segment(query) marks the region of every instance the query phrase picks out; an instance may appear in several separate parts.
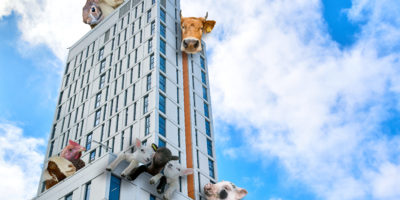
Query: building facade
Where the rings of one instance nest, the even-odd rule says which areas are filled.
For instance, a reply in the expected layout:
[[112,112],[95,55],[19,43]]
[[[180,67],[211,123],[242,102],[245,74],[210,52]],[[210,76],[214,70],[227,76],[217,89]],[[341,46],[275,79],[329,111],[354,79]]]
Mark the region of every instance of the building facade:
[[45,159],[46,164],[49,157],[59,155],[70,139],[76,141],[88,150],[81,157],[86,163],[85,167],[48,190],[44,190],[43,180],[39,183],[38,194],[34,199],[60,199],[89,200],[107,199],[111,200],[122,199],[160,199],[153,186],[148,184],[149,174],[142,175],[134,182],[121,179],[119,175],[127,163],[122,163],[112,174],[104,169],[121,151],[133,151],[134,142],[137,137],[146,145],[155,144],[168,147],[173,154],[180,157],[179,161],[183,166],[194,168],[195,174],[179,179],[180,186],[173,199],[202,199],[202,188],[207,183],[217,181],[217,175],[211,104],[206,54],[204,49],[201,53],[190,55],[183,54],[180,50],[180,0],[126,0],[121,6],[70,48],[61,87]]

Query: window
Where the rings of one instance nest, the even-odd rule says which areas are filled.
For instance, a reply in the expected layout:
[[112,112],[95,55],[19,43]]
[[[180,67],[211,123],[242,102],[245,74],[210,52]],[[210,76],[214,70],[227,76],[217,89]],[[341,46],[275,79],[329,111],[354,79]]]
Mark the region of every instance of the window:
[[95,115],[94,126],[97,126],[99,124],[101,115],[101,109],[100,109],[96,111]]
[[210,177],[215,178],[214,169],[214,162],[212,160],[208,159],[209,167],[209,173]]
[[62,107],[63,106],[59,106],[58,109],[57,116],[57,120],[61,119],[60,118]]
[[91,187],[90,189],[91,185],[91,182],[87,182],[89,183],[86,183],[85,188],[84,200],[89,200],[90,198],[90,191]]
[[92,133],[90,133],[87,135],[86,142],[86,147],[85,147],[87,151],[91,149],[92,135]]
[[[150,194],[150,200],[156,200],[156,197],[154,195]],[[152,1],[155,2],[155,0]],[[153,2],[153,4],[154,4],[154,3]]]
[[143,115],[144,114],[148,112],[148,95],[144,97],[143,111]]
[[65,196],[65,200],[72,200],[73,193],[71,193]]
[[96,150],[94,150],[90,153],[89,162],[89,163],[93,162],[95,159],[96,154]]
[[104,87],[105,79],[106,78],[104,73],[103,75],[101,75],[99,83],[99,89],[102,89]]
[[142,43],[142,29],[140,32],[140,43]]
[[165,147],[166,146],[166,142],[164,140],[160,139],[159,138],[159,142],[158,147]]
[[112,39],[111,50],[115,49],[114,48],[115,38]]
[[155,0],[152,0],[152,5],[155,4]]
[[147,82],[146,89],[148,92],[151,88],[151,72],[148,76],[147,74]]
[[160,17],[163,22],[166,23],[166,14],[164,10],[162,9],[160,9]]
[[166,137],[166,120],[163,116],[159,115],[159,134],[165,137]]
[[110,56],[109,66],[113,65],[112,64],[113,58],[113,53],[111,53]]
[[207,148],[208,154],[209,156],[213,156],[212,143],[212,141],[208,139],[207,140]]
[[136,48],[135,47],[136,36],[133,36],[132,43],[132,49]]
[[160,74],[160,81],[159,79],[160,89],[164,92],[166,92],[166,77],[164,75]]
[[150,129],[150,115],[148,115],[147,117],[146,115],[145,122],[145,135],[146,137],[149,133]]
[[98,62],[99,61],[102,59],[103,59],[104,51],[104,47],[102,47],[99,52]]
[[149,39],[148,42],[148,52],[149,54],[152,50],[152,39]]
[[96,95],[95,104],[95,108],[99,107],[100,106],[101,98],[101,92]]
[[63,95],[63,90],[60,94],[58,102],[58,105],[60,105],[62,101]]
[[161,39],[160,42],[160,50],[165,56],[166,52],[166,42],[165,41]]
[[203,96],[204,100],[208,100],[207,88],[203,86]]
[[209,118],[209,112],[208,103],[207,105],[204,101],[204,113],[207,118]]
[[154,20],[151,24],[151,35],[153,35],[155,31],[155,24]]
[[165,25],[164,25],[160,23],[160,31],[161,37],[162,35],[165,39],[166,37],[166,29]]
[[48,157],[51,157],[53,152],[54,145],[54,141],[52,141],[50,147]]
[[159,96],[159,108],[161,112],[166,113],[165,108],[166,110],[166,97],[161,94]]
[[211,133],[210,122],[206,120],[205,121],[206,134],[211,137]]
[[119,118],[119,114],[117,114],[116,119],[115,128],[115,132],[118,132]]
[[164,57],[160,56],[160,70],[164,72],[165,74],[166,72],[166,59]]
[[199,159],[200,161],[199,156],[199,150],[196,150],[197,166],[199,169],[200,167],[200,162]]
[[202,67],[205,71],[205,61],[203,57],[200,57],[201,68]]
[[110,187],[109,198],[107,199],[112,200],[119,200],[120,196],[120,191],[121,179],[113,175],[111,175]]
[[124,142],[124,131],[122,131],[121,136],[120,149],[121,152],[123,150]]
[[150,70],[154,68],[154,55],[153,53],[150,57],[150,64],[149,68]]
[[148,24],[151,18],[151,8],[148,12],[147,10],[147,22]]
[[203,84],[207,84],[206,79],[206,75],[204,71],[201,71],[202,82]]

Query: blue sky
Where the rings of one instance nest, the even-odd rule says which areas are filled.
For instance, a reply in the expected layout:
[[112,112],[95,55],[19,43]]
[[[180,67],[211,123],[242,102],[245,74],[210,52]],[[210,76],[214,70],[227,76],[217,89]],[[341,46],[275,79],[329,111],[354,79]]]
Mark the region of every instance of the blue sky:
[[[399,78],[400,7],[396,1],[329,0],[295,1],[271,1],[257,0],[243,4],[240,0],[182,2],[183,15],[201,16],[206,10],[217,22],[217,26],[206,39],[207,43],[217,154],[219,179],[231,181],[248,190],[247,200],[378,199],[399,199],[400,161],[399,133],[400,117],[400,82]],[[51,127],[67,47],[86,32],[80,20],[80,2],[63,3],[64,7],[76,10],[72,23],[57,23],[46,20],[46,14],[62,18],[63,14],[57,15],[51,12],[29,15],[26,8],[18,3],[7,1],[0,8],[0,140],[9,141],[6,134],[16,132],[20,141],[31,141],[29,149],[39,154],[44,154],[46,140]],[[0,159],[0,169],[27,168],[24,164],[5,156]],[[10,152],[14,155],[28,156],[27,152],[0,147],[0,155]],[[25,199],[35,191],[35,187],[25,194],[18,199]],[[24,0],[27,5],[37,5],[38,0]],[[59,6],[49,1],[44,1],[50,8]],[[35,159],[34,165],[40,169],[41,162]],[[0,197],[9,193],[0,189]],[[33,20],[26,16],[36,17],[42,20]],[[15,186],[15,191],[22,189]]]

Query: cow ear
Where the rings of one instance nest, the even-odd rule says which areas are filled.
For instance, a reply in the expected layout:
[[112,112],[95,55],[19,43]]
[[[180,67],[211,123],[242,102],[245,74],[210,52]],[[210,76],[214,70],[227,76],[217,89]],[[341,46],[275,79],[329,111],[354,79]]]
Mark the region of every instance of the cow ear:
[[237,191],[236,189],[238,199],[241,199],[245,197],[248,193],[246,189],[241,188],[237,188]]
[[181,175],[184,175],[182,176],[192,174],[194,173],[194,170],[191,168],[188,168],[184,170],[181,172]]
[[136,137],[136,142],[135,146],[138,148],[142,147],[141,146],[141,141],[137,138]]
[[204,29],[206,33],[210,33],[213,29],[216,23],[216,21],[212,20],[208,20],[206,21],[205,21],[203,25],[204,27]]
[[169,160],[179,160],[179,157],[177,156],[171,156],[171,159]]
[[151,147],[152,147],[154,151],[157,151],[158,147],[156,144],[152,143]]

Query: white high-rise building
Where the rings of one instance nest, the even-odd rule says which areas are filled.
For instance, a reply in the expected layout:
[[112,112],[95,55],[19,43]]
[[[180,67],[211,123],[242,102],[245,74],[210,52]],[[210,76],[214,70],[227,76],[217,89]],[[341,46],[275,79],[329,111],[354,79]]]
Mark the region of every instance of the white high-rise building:
[[86,166],[48,190],[44,189],[43,178],[40,183],[37,196],[33,199],[42,200],[102,200],[133,199],[144,200],[161,198],[154,186],[149,184],[150,175],[146,173],[142,174],[134,182],[118,177],[127,163],[122,163],[114,172],[109,172],[104,169],[123,150],[133,151],[134,142],[137,137],[148,145],[152,143],[169,148],[173,154],[180,157],[180,163],[186,167],[194,168],[194,174],[180,179],[180,186],[172,199],[202,199],[202,187],[209,182],[216,182],[217,176],[210,94],[207,63],[205,51],[192,55],[183,54],[180,50],[180,0],[125,0],[124,4],[83,37],[70,48],[60,91],[58,103],[45,159],[46,164],[49,157],[59,155],[70,139],[78,142],[88,150],[81,157],[86,162]]

